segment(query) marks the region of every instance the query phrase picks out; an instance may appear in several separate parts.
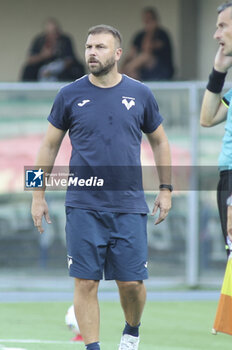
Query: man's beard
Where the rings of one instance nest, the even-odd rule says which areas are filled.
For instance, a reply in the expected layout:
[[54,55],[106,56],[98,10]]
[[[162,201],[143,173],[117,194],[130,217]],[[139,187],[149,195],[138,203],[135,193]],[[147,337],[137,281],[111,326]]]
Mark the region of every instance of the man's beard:
[[107,74],[112,70],[115,65],[115,60],[113,56],[106,61],[104,65],[98,61],[98,65],[97,67],[93,67],[91,68],[88,63],[88,68],[91,73],[95,76],[98,77],[103,76]]

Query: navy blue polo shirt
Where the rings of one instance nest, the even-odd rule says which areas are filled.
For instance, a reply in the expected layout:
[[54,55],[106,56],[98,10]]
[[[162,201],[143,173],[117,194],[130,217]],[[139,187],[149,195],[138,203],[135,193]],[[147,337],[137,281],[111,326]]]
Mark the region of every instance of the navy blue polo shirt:
[[66,206],[95,210],[128,213],[147,213],[148,209],[142,187],[140,155],[142,133],[152,133],[161,124],[163,119],[159,113],[158,105],[150,89],[140,82],[122,74],[122,80],[116,86],[109,88],[101,88],[94,85],[89,81],[89,77],[85,76],[62,88],[56,96],[51,112],[48,118],[49,122],[55,127],[69,132],[72,148],[70,163],[70,172],[82,177],[82,169],[88,169],[88,176],[98,177],[102,175],[112,179],[111,185],[97,189],[70,186],[67,191],[66,198]]

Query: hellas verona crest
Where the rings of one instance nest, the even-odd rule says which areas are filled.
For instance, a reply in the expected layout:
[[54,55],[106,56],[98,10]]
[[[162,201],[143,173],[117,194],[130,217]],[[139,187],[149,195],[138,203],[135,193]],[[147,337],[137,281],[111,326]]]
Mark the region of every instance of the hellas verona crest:
[[124,104],[128,111],[129,110],[134,106],[135,106],[135,98],[129,97],[124,97],[123,95],[122,100],[122,104]]

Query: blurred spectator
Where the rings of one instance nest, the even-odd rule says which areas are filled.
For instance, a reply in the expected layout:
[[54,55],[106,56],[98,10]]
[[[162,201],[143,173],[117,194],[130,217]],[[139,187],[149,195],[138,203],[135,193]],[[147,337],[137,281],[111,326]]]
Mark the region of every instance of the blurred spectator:
[[21,80],[26,81],[71,81],[81,77],[85,73],[83,64],[75,58],[72,42],[69,36],[62,33],[61,28],[56,19],[50,18],[46,20],[43,33],[37,36],[32,42],[27,60],[22,72]]
[[131,47],[122,67],[122,72],[133,78],[145,81],[169,80],[173,77],[174,71],[172,57],[172,49],[169,37],[165,30],[160,27],[158,13],[152,8],[145,8],[142,13],[142,18],[144,25],[144,29],[137,34],[134,38]]

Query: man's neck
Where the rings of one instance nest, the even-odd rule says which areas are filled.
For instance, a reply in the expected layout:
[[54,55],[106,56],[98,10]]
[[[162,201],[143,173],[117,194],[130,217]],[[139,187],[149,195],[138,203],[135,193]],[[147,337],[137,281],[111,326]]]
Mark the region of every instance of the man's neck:
[[120,83],[121,79],[122,81],[122,76],[120,73],[116,72],[112,73],[108,73],[108,74],[103,76],[97,77],[92,74],[89,75],[89,79],[92,84],[99,87],[104,88],[109,88],[115,86]]

